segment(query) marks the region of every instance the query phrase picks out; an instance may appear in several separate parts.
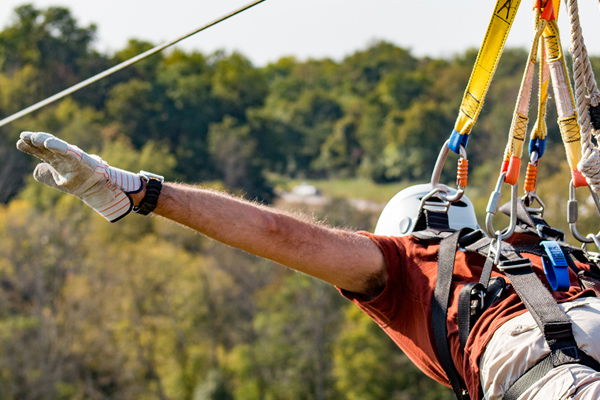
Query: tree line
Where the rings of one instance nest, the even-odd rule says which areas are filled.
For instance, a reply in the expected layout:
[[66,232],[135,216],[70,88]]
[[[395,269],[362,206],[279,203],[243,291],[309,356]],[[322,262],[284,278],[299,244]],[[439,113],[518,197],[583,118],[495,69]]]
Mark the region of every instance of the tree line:
[[[426,179],[441,145],[451,131],[458,107],[476,53],[473,49],[449,59],[415,57],[410,51],[386,42],[377,42],[340,60],[322,59],[299,60],[287,57],[257,68],[243,54],[220,51],[210,54],[177,50],[157,55],[80,92],[57,106],[49,107],[2,130],[0,155],[4,161],[0,176],[4,189],[0,200],[5,202],[17,193],[23,184],[25,159],[11,151],[16,132],[22,129],[48,130],[99,152],[117,140],[140,151],[146,146],[173,156],[172,168],[164,171],[174,178],[192,182],[219,180],[231,189],[246,193],[249,197],[269,201],[274,199],[268,173],[301,178],[366,177],[377,182]],[[152,43],[131,39],[124,48],[112,54],[102,54],[93,48],[96,26],[80,26],[67,9],[55,7],[40,10],[26,4],[15,9],[13,21],[0,32],[0,114],[7,115],[151,47]],[[473,165],[499,162],[526,54],[519,49],[506,51],[469,150]],[[555,125],[551,124],[551,138],[559,137]]]

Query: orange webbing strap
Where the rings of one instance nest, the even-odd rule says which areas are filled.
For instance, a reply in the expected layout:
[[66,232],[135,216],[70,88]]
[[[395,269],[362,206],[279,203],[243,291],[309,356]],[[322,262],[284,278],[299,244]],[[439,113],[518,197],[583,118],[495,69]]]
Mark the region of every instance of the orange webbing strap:
[[540,39],[546,25],[546,20],[539,18],[540,12],[536,10],[537,21],[535,33],[530,50],[528,59],[521,83],[511,125],[509,132],[509,136],[504,155],[502,167],[502,172],[506,172],[505,179],[506,184],[514,185],[518,180],[520,171],[523,148],[528,127],[528,118],[535,66],[537,62]]
[[548,65],[545,61],[546,57],[543,40],[539,39],[539,61],[538,82],[538,103],[537,118],[530,135],[529,148],[530,161],[527,166],[524,184],[524,190],[527,194],[535,192],[537,181],[537,176],[539,161],[545,152],[547,132],[546,115],[548,98],[549,80],[549,69]]

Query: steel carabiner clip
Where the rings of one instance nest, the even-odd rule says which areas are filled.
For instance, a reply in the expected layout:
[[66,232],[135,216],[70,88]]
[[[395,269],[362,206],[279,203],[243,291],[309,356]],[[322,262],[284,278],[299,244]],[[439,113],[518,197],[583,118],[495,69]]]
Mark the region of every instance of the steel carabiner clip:
[[502,187],[504,183],[506,175],[506,172],[502,172],[499,177],[494,191],[490,196],[486,209],[485,232],[487,236],[495,240],[501,241],[507,239],[513,234],[517,224],[518,189],[516,184],[511,185],[510,219],[508,227],[501,230],[496,230],[493,225],[493,219],[498,209],[498,204],[500,200],[502,192]]
[[[429,198],[438,193],[442,200],[449,202],[450,204],[458,201],[464,196],[464,190],[466,185],[462,186],[460,184],[461,179],[458,179],[459,183],[455,194],[451,195],[447,192],[445,185],[440,184],[441,175],[449,153],[450,149],[448,146],[450,142],[449,138],[442,146],[438,155],[431,178],[430,182],[433,188],[431,192],[423,198]],[[460,159],[468,161],[466,149],[461,144],[460,149]]]
[[[567,219],[569,226],[569,228],[574,237],[585,245],[593,243],[600,249],[599,242],[600,231],[597,235],[592,234],[582,235],[577,228],[578,212],[578,200],[576,199],[575,186],[574,181],[571,179],[569,186],[569,197],[567,211]],[[589,187],[593,200],[597,210],[600,215],[600,200],[595,192]]]

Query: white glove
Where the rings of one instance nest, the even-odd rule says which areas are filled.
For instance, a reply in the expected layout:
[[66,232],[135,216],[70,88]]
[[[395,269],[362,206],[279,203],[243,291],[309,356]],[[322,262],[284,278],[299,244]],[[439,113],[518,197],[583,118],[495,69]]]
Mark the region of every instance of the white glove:
[[142,186],[140,175],[131,172],[111,167],[98,156],[88,154],[76,146],[70,144],[48,133],[40,132],[22,132],[17,143],[17,148],[44,161],[36,166],[33,175],[36,180],[59,190],[76,196],[110,222],[115,222],[128,214],[133,209],[133,202],[127,193],[138,192]]

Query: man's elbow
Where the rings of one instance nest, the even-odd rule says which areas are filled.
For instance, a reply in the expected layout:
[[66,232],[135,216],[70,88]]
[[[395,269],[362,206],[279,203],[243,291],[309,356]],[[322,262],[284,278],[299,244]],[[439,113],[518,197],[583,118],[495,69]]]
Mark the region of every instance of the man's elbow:
[[261,213],[261,224],[262,230],[267,237],[277,237],[281,236],[284,230],[285,223],[282,219],[281,215],[277,213],[270,213]]

